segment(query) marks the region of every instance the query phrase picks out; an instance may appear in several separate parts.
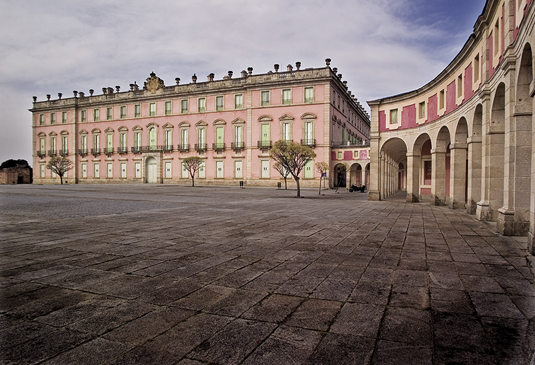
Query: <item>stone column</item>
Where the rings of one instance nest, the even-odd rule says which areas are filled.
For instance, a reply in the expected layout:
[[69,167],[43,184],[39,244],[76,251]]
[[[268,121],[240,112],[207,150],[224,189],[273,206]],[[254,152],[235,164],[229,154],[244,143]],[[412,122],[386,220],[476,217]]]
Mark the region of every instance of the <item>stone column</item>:
[[419,154],[407,153],[406,179],[406,188],[407,192],[406,201],[409,202],[418,202],[420,193],[419,190],[419,177],[420,161],[421,157]]
[[466,168],[467,146],[463,143],[455,143],[450,146],[451,155],[450,160],[450,199],[449,206],[453,209],[465,208],[466,176]]
[[379,153],[380,143],[379,118],[379,102],[371,102],[369,103],[371,110],[370,153],[370,183],[368,189],[368,200],[377,201],[381,200],[380,189],[380,157]]
[[431,149],[432,161],[432,185],[431,189],[432,199],[434,205],[445,205],[445,180],[446,174],[445,167],[446,169],[445,163],[446,151],[439,149]]
[[381,152],[380,157],[380,198],[382,201],[385,197],[386,193],[386,186],[388,177],[386,169],[386,160],[384,154],[384,152]]
[[532,130],[532,139],[531,144],[532,148],[531,165],[531,195],[530,202],[531,200],[530,207],[530,226],[528,234],[528,251],[533,255],[535,255],[535,127]]
[[477,204],[481,199],[481,170],[482,162],[481,137],[479,136],[468,138],[468,172],[467,181],[468,185],[466,210],[468,214],[476,214]]

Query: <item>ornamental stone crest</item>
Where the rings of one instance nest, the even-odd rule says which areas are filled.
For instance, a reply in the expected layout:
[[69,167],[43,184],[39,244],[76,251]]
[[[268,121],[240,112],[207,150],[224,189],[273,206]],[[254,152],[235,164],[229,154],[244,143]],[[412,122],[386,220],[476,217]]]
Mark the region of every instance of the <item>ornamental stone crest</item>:
[[150,77],[146,79],[145,84],[145,89],[149,91],[152,94],[156,93],[159,89],[163,89],[165,85],[164,86],[164,81],[160,78],[156,76],[155,72],[151,72]]

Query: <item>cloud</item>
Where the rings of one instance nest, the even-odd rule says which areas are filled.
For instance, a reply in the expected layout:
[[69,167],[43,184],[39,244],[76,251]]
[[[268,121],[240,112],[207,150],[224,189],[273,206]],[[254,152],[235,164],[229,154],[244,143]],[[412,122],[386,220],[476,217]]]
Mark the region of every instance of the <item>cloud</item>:
[[174,77],[180,77],[185,84],[195,72],[201,81],[212,71],[221,79],[230,69],[236,74],[252,65],[255,73],[266,73],[277,63],[283,68],[300,60],[303,67],[323,67],[325,58],[330,57],[353,92],[361,102],[418,88],[435,77],[451,60],[469,35],[469,31],[453,38],[443,21],[425,22],[410,7],[422,0],[326,0],[293,1],[209,0],[202,1],[164,0],[150,2],[138,0],[95,1],[61,0],[47,2],[0,0],[0,12],[11,15],[5,18],[0,26],[0,78],[2,82],[0,97],[10,102],[1,106],[0,127],[3,131],[0,143],[0,160],[11,158],[31,158],[31,123],[30,112],[32,94],[44,101],[46,94],[71,96],[73,90],[86,92],[92,87],[98,94],[102,87],[120,85],[124,91],[134,80],[140,85],[152,70],[168,84],[174,84]]

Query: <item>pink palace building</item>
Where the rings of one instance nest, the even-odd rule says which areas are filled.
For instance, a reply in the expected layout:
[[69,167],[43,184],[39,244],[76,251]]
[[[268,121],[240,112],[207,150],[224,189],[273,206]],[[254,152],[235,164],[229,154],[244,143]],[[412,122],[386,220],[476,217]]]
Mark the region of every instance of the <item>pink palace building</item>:
[[205,163],[199,173],[200,184],[238,185],[240,180],[249,185],[275,186],[282,176],[274,169],[268,152],[275,140],[292,140],[313,148],[317,157],[306,166],[301,177],[302,187],[318,186],[320,176],[314,166],[314,162],[325,161],[330,165],[329,186],[364,185],[368,176],[370,118],[348,89],[347,83],[327,59],[325,68],[301,68],[300,61],[281,72],[276,64],[274,70],[254,76],[252,66],[235,78],[230,70],[222,80],[215,80],[214,74],[209,74],[205,82],[198,82],[195,74],[188,84],[181,84],[179,78],[175,78],[175,84],[166,86],[163,81],[152,72],[142,87],[132,83],[128,91],[121,91],[119,86],[102,88],[102,95],[74,91],[72,97],[62,98],[61,92],[56,100],[37,101],[35,96],[32,109],[34,174],[34,183],[58,183],[60,179],[44,167],[51,156],[62,155],[73,161],[74,167],[66,176],[67,183],[169,183],[188,184],[189,175],[182,165],[182,159],[191,156],[201,156]]
[[535,89],[533,48],[535,44],[535,6],[532,0],[488,0],[474,27],[474,31],[458,55],[436,78],[420,88],[403,94],[367,102],[371,108],[371,184],[368,198],[372,200],[383,200],[398,191],[406,191],[407,202],[429,201],[433,204],[465,209],[480,220],[497,222],[498,231],[505,235],[527,235],[530,252],[535,253],[535,132],[534,103]]

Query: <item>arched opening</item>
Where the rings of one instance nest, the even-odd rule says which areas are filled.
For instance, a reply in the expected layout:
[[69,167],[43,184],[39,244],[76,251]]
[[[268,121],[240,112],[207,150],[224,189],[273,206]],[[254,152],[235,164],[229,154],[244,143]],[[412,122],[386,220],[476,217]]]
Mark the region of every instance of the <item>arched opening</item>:
[[411,153],[407,153],[407,202],[417,202],[421,200],[431,200],[432,174],[432,167],[431,150],[432,146],[430,138],[428,134],[424,133],[417,138],[415,142]]
[[153,157],[148,157],[146,160],[145,170],[146,172],[146,182],[152,184],[154,184],[158,182],[157,160]]
[[382,146],[380,154],[381,158],[380,169],[380,190],[381,200],[403,189],[399,189],[400,184],[405,185],[405,181],[400,181],[399,169],[400,163],[405,166],[407,162],[407,147],[404,141],[399,138],[393,138],[386,141]]
[[466,208],[468,214],[475,214],[477,209],[477,204],[482,198],[481,186],[482,168],[482,118],[483,108],[481,104],[478,104],[475,109],[470,136],[467,142],[467,158],[468,162],[467,171],[467,203]]
[[455,132],[454,143],[450,145],[450,179],[449,204],[452,209],[461,208],[465,208],[467,200],[467,190],[468,186],[467,181],[467,168],[468,170],[467,155],[468,125],[466,120],[463,116],[458,123]]
[[368,163],[365,168],[365,175],[364,186],[365,184],[368,188],[370,185],[370,163]]
[[450,164],[451,160],[450,151],[450,134],[447,127],[443,126],[440,130],[437,136],[436,145],[435,149],[431,149],[432,167],[432,187],[431,192],[433,204],[438,205],[445,205],[449,203],[450,183]]
[[358,163],[353,163],[350,168],[350,175],[349,173],[350,180],[348,186],[350,187],[353,185],[360,187],[362,184],[363,179],[362,172],[363,171],[361,165]]
[[345,164],[341,163],[338,164],[334,166],[334,184],[335,188],[344,187],[345,189],[346,185],[346,174],[347,168]]
[[398,168],[398,190],[406,190],[406,174],[405,167],[403,163],[399,163]]

